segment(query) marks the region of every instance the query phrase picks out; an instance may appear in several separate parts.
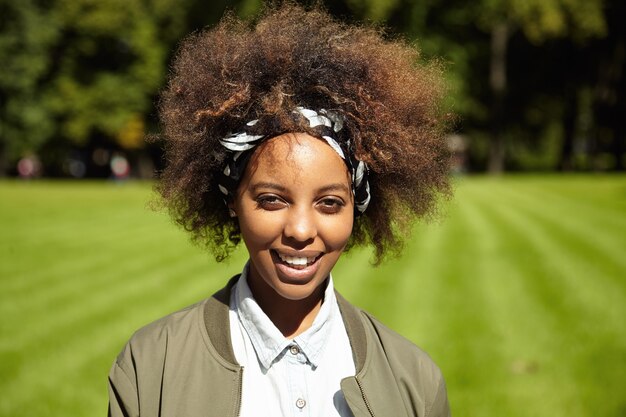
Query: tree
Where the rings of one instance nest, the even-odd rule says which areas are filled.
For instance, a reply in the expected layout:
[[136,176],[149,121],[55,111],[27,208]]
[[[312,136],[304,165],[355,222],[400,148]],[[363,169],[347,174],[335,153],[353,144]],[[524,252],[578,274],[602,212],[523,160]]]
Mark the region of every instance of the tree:
[[5,161],[0,172],[6,171],[6,164],[26,154],[38,151],[49,139],[58,138],[78,144],[84,143],[96,133],[124,147],[134,148],[142,145],[145,118],[152,106],[153,97],[162,84],[171,47],[185,29],[186,9],[188,1],[162,0],[139,1],[117,0],[26,0],[18,2],[3,0],[0,9],[3,18],[0,24],[0,60],[8,64],[0,71],[0,98],[4,107],[0,117],[0,160]]
[[480,27],[491,35],[491,55],[489,76],[491,95],[491,118],[492,132],[491,137],[488,170],[494,174],[504,171],[505,152],[503,115],[507,85],[507,47],[511,32],[521,29],[530,42],[537,44],[542,43],[548,39],[569,36],[578,40],[604,35],[606,31],[606,24],[603,11],[603,0],[484,0],[481,15],[477,16]]
[[623,1],[613,0],[608,3],[607,10],[608,31],[610,35],[606,42],[591,44],[589,48],[589,57],[596,63],[595,68],[591,109],[593,116],[592,142],[591,147],[595,153],[602,152],[613,158],[612,169],[624,171],[626,163],[625,159],[626,143],[626,127],[624,123],[626,112],[626,32],[623,20],[626,13],[626,6]]
[[17,2],[4,0],[0,4],[0,59],[3,63],[0,69],[0,175],[6,171],[8,162],[23,154],[36,149],[50,136],[54,123],[53,116],[41,102],[40,82],[50,72],[53,65],[52,58],[48,52],[59,39],[60,29],[56,21],[50,21],[44,12],[42,3],[35,0],[25,0]]
[[[474,152],[483,152],[480,138],[486,138],[487,168],[493,172],[501,172],[505,167],[505,159],[511,162],[510,148],[528,146],[540,148],[545,146],[532,137],[556,136],[559,125],[567,124],[567,119],[576,120],[577,114],[571,115],[570,102],[576,103],[578,84],[593,70],[584,59],[585,46],[592,39],[606,38],[607,30],[604,0],[484,0],[472,3],[455,0],[404,0],[389,2],[369,0],[357,6],[345,1],[361,18],[385,20],[395,30],[416,41],[426,57],[442,57],[448,64],[451,99],[462,120],[461,128],[475,139],[472,143]],[[550,56],[570,59],[583,66],[572,69],[567,61],[558,62]],[[552,77],[548,80],[541,76],[544,71]],[[510,61],[516,65],[513,69],[509,68]],[[376,12],[384,9],[385,13]]]

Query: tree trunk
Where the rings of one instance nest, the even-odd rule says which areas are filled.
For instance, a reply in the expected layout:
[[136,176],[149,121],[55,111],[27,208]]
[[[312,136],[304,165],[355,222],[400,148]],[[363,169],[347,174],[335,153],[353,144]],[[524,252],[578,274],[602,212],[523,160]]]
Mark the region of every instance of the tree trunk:
[[626,114],[626,80],[624,74],[624,70],[626,58],[626,45],[623,39],[618,43],[616,50],[616,65],[618,68],[616,71],[617,75],[616,86],[616,101],[613,108],[613,119],[614,135],[611,150],[615,160],[614,171],[625,171],[625,156],[626,129],[624,121]]
[[626,132],[624,125],[624,119],[626,107],[626,100],[623,95],[626,89],[626,81],[623,74],[626,61],[626,43],[620,39],[613,47],[605,62],[600,64],[597,84],[595,90],[593,112],[594,110],[595,133],[592,137],[591,157],[593,161],[598,152],[611,153],[614,159],[614,163],[611,169],[618,171],[624,171],[624,143]]
[[8,166],[5,149],[5,144],[3,144],[0,138],[0,178],[7,176],[8,170]]
[[491,51],[490,72],[489,76],[491,95],[491,134],[489,150],[488,171],[493,174],[497,174],[504,171],[505,163],[505,150],[503,134],[504,126],[504,102],[507,84],[506,55],[509,36],[509,26],[508,22],[504,21],[494,25],[491,32]]
[[565,115],[563,120],[564,132],[563,142],[561,145],[561,149],[558,167],[559,171],[572,171],[574,167],[573,161],[574,145],[574,138],[577,133],[576,130],[576,126],[578,118],[578,101],[568,95],[566,102],[566,106]]

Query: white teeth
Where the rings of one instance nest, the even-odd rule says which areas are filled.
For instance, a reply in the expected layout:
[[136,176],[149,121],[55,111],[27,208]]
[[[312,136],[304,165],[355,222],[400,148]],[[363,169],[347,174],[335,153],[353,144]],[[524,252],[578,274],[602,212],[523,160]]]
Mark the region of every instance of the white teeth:
[[294,257],[288,256],[278,253],[278,255],[282,261],[287,263],[291,265],[305,266],[305,265],[313,263],[315,261],[316,257],[306,258],[308,257]]

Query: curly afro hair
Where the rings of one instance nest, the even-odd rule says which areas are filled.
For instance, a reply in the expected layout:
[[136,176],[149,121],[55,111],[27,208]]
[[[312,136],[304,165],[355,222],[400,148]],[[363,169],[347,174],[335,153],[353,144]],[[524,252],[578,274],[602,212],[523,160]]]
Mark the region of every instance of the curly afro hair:
[[291,114],[296,106],[332,110],[344,116],[344,128],[352,141],[356,156],[370,167],[371,204],[363,215],[355,218],[353,232],[348,246],[373,244],[375,265],[390,254],[398,254],[414,220],[432,214],[439,196],[449,194],[448,157],[444,139],[445,121],[440,104],[444,92],[440,67],[437,63],[418,64],[418,52],[403,41],[386,39],[379,29],[343,24],[318,8],[308,10],[291,2],[280,6],[267,8],[255,22],[244,22],[229,14],[215,27],[190,36],[183,42],[173,63],[171,78],[162,95],[159,111],[164,133],[166,167],[156,188],[173,219],[192,234],[194,240],[207,246],[218,261],[225,259],[241,239],[237,221],[230,218],[216,183],[228,155],[218,140],[230,133],[241,131],[242,124],[255,119],[276,135],[288,132],[305,132],[315,135],[303,120],[295,121]]

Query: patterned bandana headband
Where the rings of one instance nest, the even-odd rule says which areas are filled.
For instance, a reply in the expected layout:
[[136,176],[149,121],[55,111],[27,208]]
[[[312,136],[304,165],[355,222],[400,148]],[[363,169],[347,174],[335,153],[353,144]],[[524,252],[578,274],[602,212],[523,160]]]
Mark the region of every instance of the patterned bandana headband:
[[[343,127],[343,118],[336,113],[322,109],[318,112],[298,106],[293,112],[306,118],[311,126],[346,163],[352,178],[352,189],[355,201],[355,214],[360,216],[367,208],[370,201],[370,190],[368,180],[368,167],[363,161],[359,161],[355,156],[349,140],[342,146],[334,137]],[[259,120],[253,120],[245,124],[242,132],[228,135],[220,140],[221,145],[231,152],[230,156],[219,180],[219,189],[224,195],[225,202],[234,196],[234,191],[236,190],[255,147],[264,141],[275,136],[269,135],[254,135],[249,132]]]

